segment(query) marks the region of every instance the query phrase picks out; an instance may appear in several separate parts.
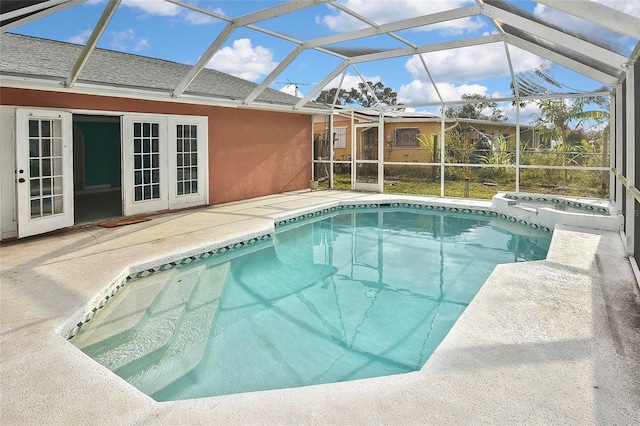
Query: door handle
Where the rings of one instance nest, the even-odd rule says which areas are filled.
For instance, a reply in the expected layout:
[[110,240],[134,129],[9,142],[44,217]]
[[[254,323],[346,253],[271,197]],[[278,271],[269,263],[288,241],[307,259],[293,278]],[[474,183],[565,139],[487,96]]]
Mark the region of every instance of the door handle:
[[18,181],[20,183],[24,183],[25,181],[25,179],[23,178],[19,178]]

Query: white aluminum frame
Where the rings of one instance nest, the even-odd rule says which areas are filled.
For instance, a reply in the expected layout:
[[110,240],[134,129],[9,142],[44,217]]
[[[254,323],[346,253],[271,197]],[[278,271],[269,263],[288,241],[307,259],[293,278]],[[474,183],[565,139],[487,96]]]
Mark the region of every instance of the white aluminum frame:
[[[260,94],[284,72],[302,52],[310,49],[343,59],[343,63],[333,70],[296,105],[288,108],[295,111],[308,110],[307,103],[336,76],[350,65],[443,50],[503,41],[506,46],[513,45],[552,61],[607,85],[615,84],[629,58],[605,47],[597,46],[581,38],[566,34],[549,25],[519,15],[497,5],[489,5],[480,0],[475,0],[477,4],[381,24],[376,23],[336,0],[296,0],[277,4],[242,16],[232,17],[180,0],[165,0],[186,9],[225,21],[226,25],[216,34],[212,34],[212,42],[196,63],[170,93],[162,93],[161,98],[174,98],[190,97],[184,93],[190,84],[231,35],[238,29],[247,28],[294,44],[293,49],[255,89],[243,99],[227,102],[231,105],[269,108],[256,100]],[[322,5],[326,5],[349,15],[363,23],[366,28],[308,40],[300,40],[280,32],[262,28],[256,25],[267,20]],[[499,34],[418,46],[395,32],[481,15],[486,17],[492,22]],[[637,39],[640,19],[593,1],[575,0],[570,2],[558,0],[536,0],[538,3],[586,20],[616,33]],[[73,6],[85,0],[50,0],[42,3],[7,12],[1,15],[2,20],[19,19],[3,26],[0,31],[4,32],[23,24]],[[363,39],[377,35],[386,35],[406,44],[406,48],[394,49],[377,53],[348,57],[329,48],[333,44]],[[120,6],[121,0],[109,0],[102,17],[95,26],[94,30],[71,73],[62,83],[69,87],[74,86],[83,66],[89,59],[101,34],[105,31],[111,17]],[[542,44],[524,40],[504,31],[500,22],[504,22],[521,31],[557,45],[565,54],[556,53]],[[430,73],[428,64],[421,58],[425,69],[439,97],[438,88]],[[588,57],[594,63],[588,64],[579,60],[580,56]],[[616,75],[601,71],[616,69]]]

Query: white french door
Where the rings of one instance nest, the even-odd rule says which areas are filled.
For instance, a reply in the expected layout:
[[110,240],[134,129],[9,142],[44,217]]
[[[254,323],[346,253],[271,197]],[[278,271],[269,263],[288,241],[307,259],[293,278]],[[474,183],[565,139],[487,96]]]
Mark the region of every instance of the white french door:
[[208,200],[207,134],[208,126],[208,117],[179,116],[168,116],[168,139],[169,199],[169,208],[174,209],[206,204]]
[[124,199],[123,208],[125,216],[168,209],[167,141],[166,128],[167,124],[166,117],[162,116],[132,115],[124,115],[123,120],[123,147],[122,151],[123,159],[123,189]]
[[123,207],[125,216],[206,204],[208,192],[207,175],[207,117],[155,115],[124,115],[123,120],[123,171],[124,203]]
[[50,110],[16,109],[16,171],[18,226],[18,237],[20,238],[71,226],[74,222],[73,201],[73,173],[72,116],[70,112]]

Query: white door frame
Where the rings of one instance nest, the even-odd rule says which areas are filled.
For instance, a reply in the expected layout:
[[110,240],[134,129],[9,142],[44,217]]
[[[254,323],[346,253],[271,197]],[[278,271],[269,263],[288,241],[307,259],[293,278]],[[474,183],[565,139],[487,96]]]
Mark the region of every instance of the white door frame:
[[[169,209],[183,208],[207,204],[208,200],[208,117],[202,116],[168,116],[168,160],[169,182]],[[177,126],[196,128],[197,138],[192,135],[177,135]],[[189,192],[186,187],[189,180],[197,183],[197,192]],[[177,144],[183,142],[184,152],[178,152]],[[179,168],[184,174],[181,180],[178,174]],[[197,142],[197,146],[186,147],[191,143]],[[183,164],[179,164],[178,157],[183,157]],[[184,181],[184,188],[178,187]],[[191,176],[186,175],[191,171]],[[195,189],[191,187],[191,191]]]
[[[352,125],[351,149],[352,167],[352,189],[357,190],[382,193],[384,188],[382,161],[384,153],[384,144],[381,138],[384,131],[384,125],[381,121],[377,123],[364,123]],[[357,160],[357,144],[361,144],[361,139],[356,137],[358,132],[356,131],[362,128],[378,128],[378,133],[377,160]],[[357,164],[377,164],[377,183],[363,183],[357,181]]]
[[[208,204],[208,116],[161,115],[157,114],[124,114],[122,118],[122,171],[123,193],[123,211],[125,216],[204,205]],[[143,135],[134,135],[134,123],[157,123],[158,135],[152,138],[151,144],[158,142],[157,152],[153,153],[135,152],[148,150],[144,145],[147,138]],[[136,200],[136,187],[144,192],[148,187],[146,174],[158,174],[150,177],[159,185],[159,197],[148,199],[140,199]],[[197,136],[178,135],[177,126],[196,130]],[[189,151],[179,151],[178,144]],[[141,198],[139,191],[137,197]]]
[[[73,146],[72,115],[70,111],[20,108],[16,108],[16,197],[18,230],[18,238],[39,234],[74,225],[73,196]],[[43,123],[48,121],[53,124],[47,132]]]
[[[152,114],[125,114],[122,118],[122,174],[123,216],[129,216],[169,209],[167,161],[167,116]],[[142,129],[140,134],[134,134],[134,126],[138,126]]]

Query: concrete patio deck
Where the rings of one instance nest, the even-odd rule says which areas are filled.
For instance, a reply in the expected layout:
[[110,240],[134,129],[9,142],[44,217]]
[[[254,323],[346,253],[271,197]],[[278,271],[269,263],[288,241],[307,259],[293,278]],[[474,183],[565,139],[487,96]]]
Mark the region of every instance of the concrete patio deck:
[[[81,352],[62,336],[87,303],[132,264],[161,262],[176,253],[197,253],[272,231],[274,219],[288,217],[343,201],[369,202],[425,198],[336,191],[301,191],[151,217],[150,221],[116,228],[84,227],[0,245],[1,290],[0,295],[0,423],[4,425],[41,424],[415,424],[614,424],[625,425],[640,424],[640,298],[637,285],[619,233],[566,227],[555,230],[547,261],[499,265],[448,335],[420,371],[399,375],[323,385],[160,403],[143,394]],[[432,202],[488,208],[490,202],[431,198]]]

